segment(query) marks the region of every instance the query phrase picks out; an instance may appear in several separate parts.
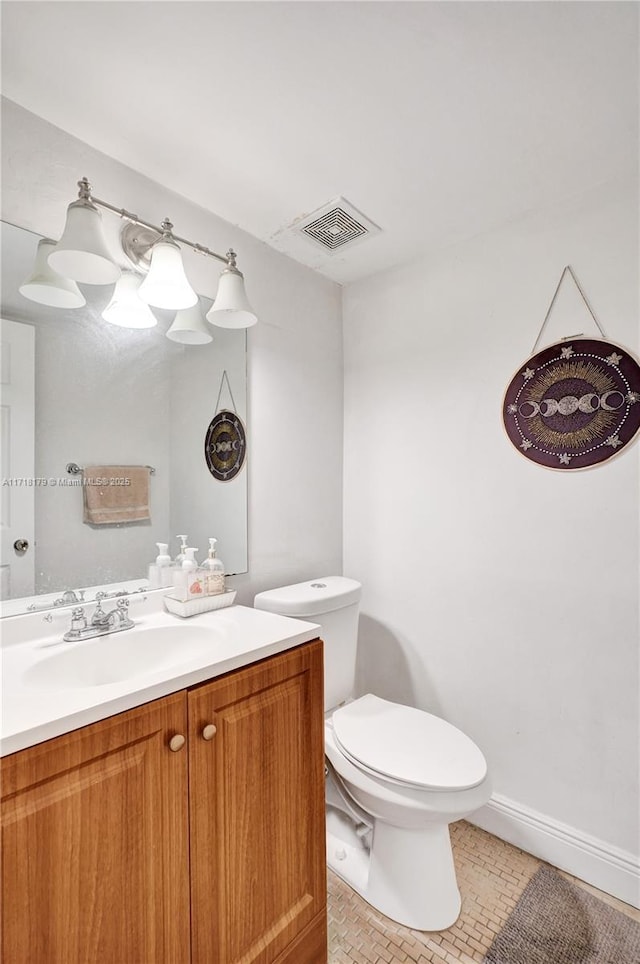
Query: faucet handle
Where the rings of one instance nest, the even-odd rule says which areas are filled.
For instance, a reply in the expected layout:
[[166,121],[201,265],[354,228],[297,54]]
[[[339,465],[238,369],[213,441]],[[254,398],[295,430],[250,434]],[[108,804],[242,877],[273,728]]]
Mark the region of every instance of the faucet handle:
[[120,598],[117,602],[116,610],[114,611],[118,619],[121,628],[131,628],[134,624],[128,615],[129,601],[127,598]]
[[87,621],[85,616],[83,607],[77,607],[72,610],[71,617],[71,629],[76,630],[86,628],[87,624]]

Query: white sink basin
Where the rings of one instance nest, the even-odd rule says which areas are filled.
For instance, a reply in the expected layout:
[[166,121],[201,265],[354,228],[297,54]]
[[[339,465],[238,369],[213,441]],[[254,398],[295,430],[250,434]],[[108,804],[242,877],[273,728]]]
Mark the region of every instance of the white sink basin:
[[27,685],[44,689],[72,689],[107,685],[150,674],[163,669],[181,664],[212,651],[219,634],[214,629],[182,624],[178,626],[151,627],[109,634],[73,644],[73,648],[69,648],[40,660],[25,671],[22,681]]
[[62,636],[69,627],[69,610],[49,613],[50,619],[37,612],[3,619],[0,645],[0,753],[3,757],[141,705],[213,679],[318,637],[319,625],[238,605],[184,619],[165,612],[162,591],[155,591],[132,604],[134,628],[83,641],[63,643]]

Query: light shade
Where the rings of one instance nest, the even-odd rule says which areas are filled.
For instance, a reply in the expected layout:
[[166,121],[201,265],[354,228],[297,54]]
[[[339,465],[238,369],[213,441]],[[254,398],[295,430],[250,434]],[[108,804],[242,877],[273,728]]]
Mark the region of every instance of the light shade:
[[81,307],[86,304],[86,299],[74,281],[59,274],[50,266],[47,259],[56,246],[56,242],[46,238],[39,241],[33,273],[19,288],[19,292],[27,299],[42,304],[60,308],[74,308]]
[[185,273],[179,246],[173,241],[163,238],[153,246],[149,271],[139,290],[139,296],[150,305],[169,310],[187,308],[197,304],[199,298],[189,283]]
[[147,329],[157,325],[157,320],[147,304],[141,300],[138,294],[142,279],[132,273],[123,273],[116,284],[111,301],[102,312],[102,317],[110,323],[124,328],[137,329]]
[[188,308],[177,311],[175,318],[167,333],[167,338],[182,344],[204,344],[212,341],[212,335],[202,315],[199,303]]
[[89,201],[81,199],[69,205],[64,232],[54,251],[49,256],[49,262],[52,268],[59,273],[80,283],[102,285],[111,284],[117,280],[121,272],[119,266],[113,262],[104,236],[100,211]]
[[211,324],[226,328],[247,328],[257,323],[257,317],[248,300],[245,292],[243,275],[237,268],[229,266],[221,273],[216,298],[206,317]]

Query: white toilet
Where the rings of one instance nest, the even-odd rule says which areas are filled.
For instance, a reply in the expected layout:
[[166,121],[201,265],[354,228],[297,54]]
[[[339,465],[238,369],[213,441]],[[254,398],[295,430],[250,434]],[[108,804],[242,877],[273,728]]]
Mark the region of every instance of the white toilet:
[[397,922],[418,930],[444,930],[458,918],[461,904],[447,824],[465,817],[488,801],[492,790],[484,756],[475,744],[456,727],[424,711],[394,703],[370,694],[353,700],[355,673],[360,583],[347,578],[331,576],[260,593],[255,598],[254,607],[319,623],[324,642],[326,791],[327,809],[327,858],[329,866],[375,908]]

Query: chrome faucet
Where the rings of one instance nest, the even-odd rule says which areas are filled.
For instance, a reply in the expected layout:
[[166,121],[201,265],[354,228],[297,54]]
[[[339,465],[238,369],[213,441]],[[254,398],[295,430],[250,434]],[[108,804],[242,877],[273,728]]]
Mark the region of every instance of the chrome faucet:
[[91,627],[103,628],[110,627],[113,621],[114,611],[107,613],[102,606],[102,600],[99,599],[95,610],[91,619]]
[[121,631],[132,628],[135,624],[129,617],[128,613],[129,599],[119,598],[115,609],[107,612],[103,609],[101,600],[99,600],[89,624],[82,607],[72,609],[70,629],[63,636],[63,641],[78,641]]

